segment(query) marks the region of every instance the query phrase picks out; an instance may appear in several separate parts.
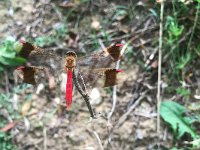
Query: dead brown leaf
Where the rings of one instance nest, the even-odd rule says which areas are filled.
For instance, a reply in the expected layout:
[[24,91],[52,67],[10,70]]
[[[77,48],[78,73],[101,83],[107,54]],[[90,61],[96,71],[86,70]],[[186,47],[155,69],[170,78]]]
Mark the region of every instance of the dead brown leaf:
[[32,103],[31,101],[26,101],[23,105],[21,111],[22,115],[25,116],[26,116],[28,112],[31,107]]
[[2,128],[1,127],[0,132],[5,132],[13,128],[14,126],[15,128],[16,122],[11,122],[6,125],[4,125],[6,126]]

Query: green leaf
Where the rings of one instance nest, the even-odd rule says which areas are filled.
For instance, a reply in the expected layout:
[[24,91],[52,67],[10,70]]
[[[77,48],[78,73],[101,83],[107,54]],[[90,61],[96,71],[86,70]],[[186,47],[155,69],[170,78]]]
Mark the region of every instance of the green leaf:
[[17,42],[14,43],[14,49],[18,54],[20,52],[23,46],[23,44],[17,41]]
[[3,138],[5,136],[5,132],[0,132],[0,138]]
[[13,51],[8,50],[6,47],[1,47],[0,50],[0,57],[14,58],[15,56],[15,52]]
[[9,52],[8,50],[7,52],[2,55],[5,57],[10,58],[14,58],[16,54],[14,51]]
[[195,0],[199,3],[200,3],[200,0]]
[[176,92],[180,95],[185,97],[189,97],[191,93],[189,90],[182,87],[180,87],[176,89]]
[[48,36],[43,36],[36,38],[34,44],[38,45],[38,46],[42,47],[46,45],[48,45],[54,42],[54,39],[52,37]]
[[8,65],[8,64],[5,57],[0,57],[0,64],[7,65]]
[[181,69],[185,68],[186,65],[191,61],[192,57],[190,52],[186,53],[186,55],[181,57],[178,61],[178,63],[176,65],[176,69],[178,69],[183,70]]
[[128,15],[126,14],[128,14],[126,10],[121,9],[121,10],[116,11],[116,13],[113,18],[113,20],[118,19],[116,20],[120,20],[124,18],[126,18],[124,17]]
[[26,59],[20,57],[16,57],[11,59],[10,58],[0,57],[0,63],[4,65],[9,65],[14,66],[21,65],[21,64],[26,62]]
[[4,71],[4,67],[0,62],[0,72],[3,71]]
[[177,37],[182,34],[184,27],[183,25],[179,27],[177,23],[175,22],[171,22],[169,29],[172,34]]
[[4,48],[5,46],[7,50],[13,50],[13,45],[15,41],[16,40],[12,37],[7,37],[3,42]]
[[9,62],[10,65],[15,66],[20,65],[26,62],[26,59],[20,57],[16,57],[12,59],[8,59],[7,62]]
[[200,149],[200,139],[196,139],[196,140],[191,141],[191,143],[193,146],[193,148],[198,149]]
[[4,68],[0,66],[0,72],[4,70]]
[[185,150],[181,148],[182,149],[179,149],[175,147],[170,149],[171,150]]
[[174,132],[174,133],[178,132],[177,134],[177,138],[179,138],[183,136],[186,132],[190,134],[194,139],[197,138],[197,135],[195,131],[191,126],[191,121],[189,121],[188,117],[183,117],[183,115],[186,111],[186,108],[183,106],[175,102],[171,101],[163,101],[160,107],[160,114],[163,119],[170,124]]

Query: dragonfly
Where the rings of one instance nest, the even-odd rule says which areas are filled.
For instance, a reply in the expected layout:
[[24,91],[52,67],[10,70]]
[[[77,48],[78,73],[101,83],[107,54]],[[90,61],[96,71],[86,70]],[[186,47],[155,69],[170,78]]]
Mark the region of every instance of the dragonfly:
[[[57,59],[56,62],[62,72],[65,72],[67,76],[66,84],[65,97],[67,110],[71,110],[70,109],[72,102],[73,81],[75,78],[84,90],[86,93],[87,91],[86,85],[90,82],[94,84],[98,82],[99,78],[102,78],[103,81],[101,81],[103,87],[113,86],[117,84],[117,79],[118,73],[122,72],[124,71],[120,69],[116,69],[113,67],[107,67],[115,62],[119,61],[122,57],[124,51],[122,50],[123,44],[115,44],[108,47],[99,52],[94,53],[89,56],[83,57],[78,60],[77,54],[73,51],[67,51],[64,57],[49,51],[36,46],[26,41],[20,40],[21,48],[18,54],[21,57],[26,58],[30,62],[31,58],[37,58],[30,64],[32,65],[27,65],[18,67],[15,71],[18,75],[26,83],[34,85],[37,84],[36,77],[37,77],[37,73],[46,70],[52,70],[52,67],[41,66],[36,63],[38,63],[37,59],[41,61],[45,61],[52,57]],[[54,72],[60,74],[57,67]],[[90,68],[87,67],[89,64]],[[47,63],[48,65],[51,63]],[[77,76],[77,78],[73,77]]]

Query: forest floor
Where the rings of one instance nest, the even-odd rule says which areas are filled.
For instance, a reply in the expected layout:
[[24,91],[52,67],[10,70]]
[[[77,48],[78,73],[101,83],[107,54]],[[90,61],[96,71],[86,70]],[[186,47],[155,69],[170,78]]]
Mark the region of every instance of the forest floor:
[[[75,0],[68,4],[64,4],[64,1],[60,1],[37,0],[33,1],[29,0],[0,1],[0,38],[3,39],[9,36],[19,39],[29,39],[33,40],[37,38],[36,44],[45,48],[52,48],[56,51],[71,50],[77,50],[81,49],[89,53],[93,50],[100,49],[100,41],[107,46],[116,42],[124,43],[127,48],[125,54],[120,63],[120,67],[125,71],[124,82],[117,85],[117,99],[116,106],[111,117],[109,115],[113,106],[113,97],[112,88],[100,89],[102,99],[98,102],[93,102],[92,104],[97,114],[102,114],[96,119],[91,119],[86,105],[82,97],[75,89],[73,95],[73,103],[70,113],[63,109],[55,102],[64,100],[64,92],[60,96],[50,97],[47,84],[38,93],[38,87],[26,86],[18,86],[20,90],[14,94],[19,104],[15,111],[20,113],[21,119],[18,119],[16,125],[12,130],[13,142],[20,150],[64,150],[68,149],[77,150],[96,150],[100,149],[127,150],[136,150],[157,149],[158,143],[158,137],[156,131],[156,96],[157,62],[148,62],[148,55],[157,52],[159,27],[155,16],[149,14],[149,8],[155,7],[144,0],[135,2],[129,1],[104,1],[100,0],[94,1],[87,1]],[[162,125],[160,147],[162,149],[169,149],[172,145],[172,136],[168,131],[166,127]],[[141,61],[147,62],[145,65],[151,65],[153,73],[142,72],[139,65]],[[65,25],[55,34],[54,32],[58,27]],[[74,33],[76,38],[70,37],[69,31]],[[53,39],[47,39],[53,35]]]

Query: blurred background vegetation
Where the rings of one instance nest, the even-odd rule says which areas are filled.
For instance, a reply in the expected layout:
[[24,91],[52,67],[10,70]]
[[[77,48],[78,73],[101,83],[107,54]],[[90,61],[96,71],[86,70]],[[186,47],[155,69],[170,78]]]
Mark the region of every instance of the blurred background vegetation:
[[[160,114],[162,119],[160,136],[156,135],[156,96],[157,88],[159,31],[160,15],[160,5],[159,0],[80,0],[0,0],[0,110],[0,150],[22,149],[26,150],[45,149],[59,150],[64,149],[85,149],[89,150],[104,149],[132,149],[136,150],[153,149],[193,150],[200,149],[200,114],[200,59],[200,0],[166,0],[164,10],[162,61],[161,94],[162,100]],[[19,47],[16,42],[21,39],[26,40],[42,48],[52,51],[59,55],[63,55],[67,50],[73,50],[78,53],[87,55],[102,48],[102,44],[108,46],[114,43],[123,43],[126,47],[125,54],[120,63],[120,67],[125,71],[124,82],[117,86],[117,103],[111,118],[109,115],[113,106],[113,88],[100,89],[101,101],[92,103],[96,112],[105,116],[91,121],[87,107],[79,94],[74,92],[73,104],[71,112],[67,112],[56,102],[63,100],[63,95],[58,86],[54,92],[56,96],[52,96],[46,82],[36,86],[21,83],[14,74],[14,70],[19,66],[25,64],[27,60],[17,56]],[[57,64],[52,59],[51,64]]]

